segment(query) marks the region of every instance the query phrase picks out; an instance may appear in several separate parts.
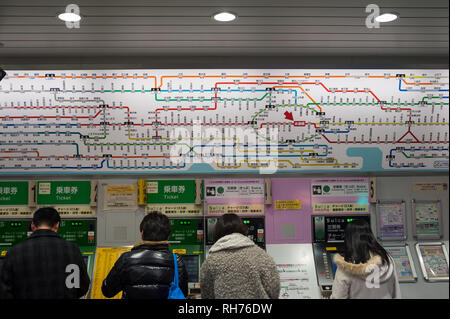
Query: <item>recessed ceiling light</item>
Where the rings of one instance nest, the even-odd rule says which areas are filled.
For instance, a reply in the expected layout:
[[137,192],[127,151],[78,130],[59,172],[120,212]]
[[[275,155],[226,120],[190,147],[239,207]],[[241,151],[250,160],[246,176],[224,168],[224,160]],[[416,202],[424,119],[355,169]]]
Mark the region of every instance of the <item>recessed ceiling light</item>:
[[212,17],[217,21],[224,22],[229,22],[235,20],[237,16],[235,14],[228,12],[221,12],[216,14]]
[[69,12],[65,12],[58,15],[58,18],[66,22],[77,22],[81,20],[81,16],[77,14]]
[[380,22],[390,22],[395,20],[399,17],[399,13],[389,12],[388,13],[384,13],[375,18],[375,21]]

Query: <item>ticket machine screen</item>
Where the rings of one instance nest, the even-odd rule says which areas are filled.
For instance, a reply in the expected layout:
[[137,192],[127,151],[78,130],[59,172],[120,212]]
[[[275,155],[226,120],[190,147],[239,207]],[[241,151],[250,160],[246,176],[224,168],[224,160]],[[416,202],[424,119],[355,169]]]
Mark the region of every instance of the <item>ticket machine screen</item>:
[[182,255],[183,260],[188,274],[188,281],[191,282],[199,282],[199,256],[197,255]]
[[370,217],[367,215],[347,215],[343,216],[313,216],[313,228],[314,242],[325,242],[329,243],[344,242],[344,234],[345,228],[348,223],[358,219],[363,219],[370,223]]

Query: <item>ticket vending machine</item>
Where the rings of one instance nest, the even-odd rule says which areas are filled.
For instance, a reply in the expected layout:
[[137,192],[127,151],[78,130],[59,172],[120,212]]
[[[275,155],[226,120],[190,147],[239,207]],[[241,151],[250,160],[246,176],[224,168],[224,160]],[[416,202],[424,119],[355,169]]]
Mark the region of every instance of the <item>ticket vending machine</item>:
[[348,223],[354,220],[363,219],[370,223],[370,219],[369,215],[314,215],[312,218],[313,250],[318,284],[323,297],[328,298],[332,292],[332,287],[337,267],[333,260],[335,254],[339,253],[343,254],[344,244],[344,231],[347,224]]
[[[57,233],[63,238],[78,245],[87,266],[88,274],[92,281],[95,256],[96,252],[96,219],[62,219]],[[15,245],[27,239],[27,238],[31,233],[31,219],[5,219],[0,221],[0,266],[8,250]],[[90,292],[87,293],[87,298]]]
[[204,222],[203,218],[170,218],[171,228],[172,228],[171,235],[169,239],[169,249],[173,252],[179,254],[183,258],[188,274],[188,298],[196,298],[200,296],[200,268],[204,260]]
[[[266,246],[265,233],[265,221],[264,217],[241,217],[242,221],[248,228],[248,237],[255,242],[255,244],[265,250]],[[206,231],[207,235],[206,242],[207,250],[215,243],[214,239],[214,235],[213,231],[218,217],[207,217],[206,220]]]

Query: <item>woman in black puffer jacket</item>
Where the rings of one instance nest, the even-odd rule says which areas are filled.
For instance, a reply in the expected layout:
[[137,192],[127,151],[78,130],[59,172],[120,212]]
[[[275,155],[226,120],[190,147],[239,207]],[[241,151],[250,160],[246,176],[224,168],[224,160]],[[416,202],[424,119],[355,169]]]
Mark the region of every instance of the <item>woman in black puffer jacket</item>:
[[[169,250],[168,239],[170,235],[171,227],[169,219],[164,215],[158,212],[152,212],[145,216],[140,225],[140,229],[143,241],[132,248],[132,250],[121,255],[103,282],[102,291],[105,297],[110,298],[123,291],[122,298],[131,299],[167,299],[170,285],[174,278],[174,260],[172,252]],[[188,288],[188,278],[185,266],[181,257],[177,256],[179,279],[179,286],[187,298]]]

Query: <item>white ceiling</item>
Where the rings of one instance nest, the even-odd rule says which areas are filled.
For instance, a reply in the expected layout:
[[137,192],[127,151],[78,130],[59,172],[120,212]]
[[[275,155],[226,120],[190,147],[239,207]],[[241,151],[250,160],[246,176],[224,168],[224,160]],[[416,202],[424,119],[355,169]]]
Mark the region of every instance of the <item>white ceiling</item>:
[[[448,55],[449,45],[449,0],[366,0],[296,0],[257,0],[207,0],[203,1],[171,0],[146,1],[142,0],[66,0],[0,0],[0,53],[0,57],[73,56],[181,56],[185,55],[232,56],[347,56],[398,56],[421,55],[430,57]],[[377,3],[382,10],[400,12],[400,20],[382,25],[379,29],[365,27],[366,12],[365,8],[368,3]],[[83,18],[79,29],[68,29],[63,22],[56,18],[57,14],[65,11],[65,6],[71,3],[79,4]],[[228,10],[238,14],[238,19],[230,23],[220,23],[211,19],[212,14],[222,10]]]

